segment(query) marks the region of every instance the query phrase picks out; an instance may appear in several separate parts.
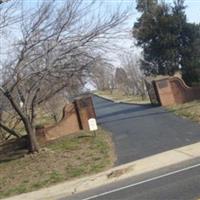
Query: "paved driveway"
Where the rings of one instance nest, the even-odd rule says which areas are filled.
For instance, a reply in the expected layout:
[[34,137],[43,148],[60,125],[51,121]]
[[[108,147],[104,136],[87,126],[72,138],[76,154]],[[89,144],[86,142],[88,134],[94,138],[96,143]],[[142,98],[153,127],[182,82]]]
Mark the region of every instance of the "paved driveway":
[[93,97],[94,104],[96,111],[98,124],[112,132],[113,140],[114,141],[118,158],[116,165],[119,165],[161,152],[190,144],[200,141],[200,125],[197,124],[185,119],[180,118],[160,107],[154,107],[150,105],[138,105],[119,103],[115,103],[96,96]]

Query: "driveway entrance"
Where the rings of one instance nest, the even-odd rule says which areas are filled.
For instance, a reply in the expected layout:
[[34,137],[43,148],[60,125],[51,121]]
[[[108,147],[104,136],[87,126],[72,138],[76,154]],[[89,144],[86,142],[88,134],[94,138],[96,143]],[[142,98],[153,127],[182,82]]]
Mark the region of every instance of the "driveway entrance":
[[112,132],[113,141],[114,141],[118,158],[116,165],[122,164],[142,158],[165,151],[179,147],[191,144],[200,141],[200,126],[196,123],[190,121],[176,116],[172,113],[168,112],[162,107],[157,107],[150,105],[140,105],[120,103],[115,103],[100,97],[94,96],[93,99],[97,117],[97,120],[100,125],[105,128]]

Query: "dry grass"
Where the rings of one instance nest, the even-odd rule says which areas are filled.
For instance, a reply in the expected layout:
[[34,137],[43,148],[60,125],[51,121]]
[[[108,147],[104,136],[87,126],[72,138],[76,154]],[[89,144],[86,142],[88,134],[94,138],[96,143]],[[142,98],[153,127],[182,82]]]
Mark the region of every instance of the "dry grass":
[[148,98],[142,99],[142,97],[141,96],[125,95],[124,94],[124,93],[118,90],[114,90],[111,95],[111,92],[106,90],[107,91],[97,91],[96,94],[103,97],[107,98],[114,101],[119,101],[127,103],[131,103],[144,104],[150,103],[150,100]]
[[[17,119],[19,118],[15,116],[15,113],[9,112],[11,113],[5,112],[4,111],[2,116],[3,120],[7,126],[15,130],[17,134],[22,136],[26,134],[24,126],[20,120]],[[56,123],[53,117],[49,111],[49,113],[44,111],[45,110],[39,109],[37,111],[36,126],[51,125]],[[4,134],[6,138],[9,134],[5,132],[4,133]],[[10,138],[16,138],[12,136],[11,136]],[[1,140],[0,142],[1,144]],[[19,123],[16,123],[17,122]]]
[[92,137],[90,133],[78,133],[80,134],[66,136],[46,145],[40,153],[32,155],[28,155],[23,152],[21,156],[14,159],[10,156],[9,159],[0,160],[0,198],[18,194],[35,190],[52,185],[53,184],[64,181],[90,174],[96,173],[109,168],[113,165],[115,156],[114,157],[113,146],[109,134],[103,130],[99,129],[96,137]]
[[200,100],[195,100],[197,101],[194,101],[183,104],[167,107],[167,109],[173,112],[179,116],[181,116],[189,119],[193,121],[200,122]]

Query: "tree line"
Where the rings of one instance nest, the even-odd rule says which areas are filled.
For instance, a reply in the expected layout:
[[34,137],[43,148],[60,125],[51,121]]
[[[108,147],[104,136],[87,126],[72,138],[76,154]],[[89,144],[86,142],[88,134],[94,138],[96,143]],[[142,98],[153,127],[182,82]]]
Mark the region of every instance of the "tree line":
[[111,94],[115,93],[119,93],[125,96],[129,96],[133,95],[134,96],[141,97],[143,100],[147,98],[147,93],[145,83],[145,79],[146,79],[142,71],[139,66],[140,66],[140,58],[137,54],[136,56],[132,51],[121,51],[119,57],[119,63],[117,67],[112,64],[107,60],[101,57],[100,56],[98,62],[96,62],[91,73],[91,82],[94,87],[99,91],[105,91],[110,93]]

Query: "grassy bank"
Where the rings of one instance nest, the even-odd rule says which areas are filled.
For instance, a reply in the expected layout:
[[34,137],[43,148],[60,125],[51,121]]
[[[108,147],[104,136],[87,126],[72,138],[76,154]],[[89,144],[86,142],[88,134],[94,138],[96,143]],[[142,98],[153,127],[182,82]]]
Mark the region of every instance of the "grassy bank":
[[114,90],[111,94],[111,92],[106,90],[104,91],[96,91],[98,92],[94,93],[98,95],[114,101],[119,101],[127,103],[131,103],[144,104],[150,103],[150,100],[147,98],[144,99],[140,96],[126,95],[122,92],[117,90]]
[[98,129],[96,137],[92,137],[90,133],[80,133],[73,135],[66,136],[50,143],[43,147],[40,153],[32,155],[24,154],[26,152],[19,152],[20,156],[11,158],[10,154],[7,159],[0,159],[0,198],[18,194],[35,190],[75,178],[99,172],[109,168],[113,165],[115,156],[114,155],[112,142],[108,133],[101,129]]
[[194,101],[183,104],[167,107],[167,109],[173,112],[179,116],[190,119],[191,120],[196,122],[200,122],[200,100],[195,100],[197,101]]

